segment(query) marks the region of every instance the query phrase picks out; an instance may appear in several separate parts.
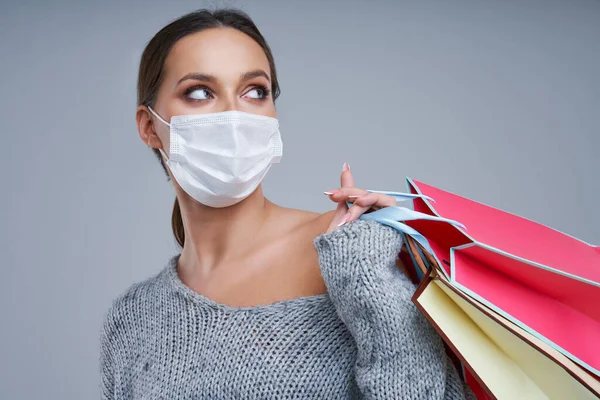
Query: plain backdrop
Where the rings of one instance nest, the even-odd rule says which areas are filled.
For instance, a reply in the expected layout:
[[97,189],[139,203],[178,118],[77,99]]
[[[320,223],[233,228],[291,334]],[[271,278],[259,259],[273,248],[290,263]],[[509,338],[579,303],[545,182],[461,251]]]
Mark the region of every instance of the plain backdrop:
[[600,244],[600,179],[600,0],[311,1],[40,1],[2,1],[0,8],[0,106],[2,191],[0,197],[0,243],[2,266],[0,278],[0,399],[98,399],[98,338],[102,319],[112,300],[135,282],[157,273],[178,250],[171,234],[170,217],[174,193],[156,159],[138,137],[134,118],[136,74],[142,49],[154,33],[171,20],[203,6],[237,6],[249,12],[273,48],[283,92],[277,105],[284,145],[283,163],[272,168],[263,186],[268,198],[281,205],[322,212],[333,207],[322,191],[337,187],[343,162],[350,162],[359,188],[405,191],[405,175],[548,225],[589,242]]

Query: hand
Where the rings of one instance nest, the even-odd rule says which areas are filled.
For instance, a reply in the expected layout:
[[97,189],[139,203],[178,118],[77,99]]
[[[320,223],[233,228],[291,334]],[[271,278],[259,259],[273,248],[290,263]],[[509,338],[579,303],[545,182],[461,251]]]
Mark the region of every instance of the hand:
[[[330,232],[347,223],[356,220],[364,213],[371,209],[378,209],[390,206],[395,206],[396,202],[395,198],[387,195],[376,193],[370,193],[365,190],[354,187],[354,180],[348,163],[344,163],[341,179],[341,188],[325,192],[333,202],[338,203],[333,219],[327,231]],[[346,202],[353,202],[353,204],[349,209]]]

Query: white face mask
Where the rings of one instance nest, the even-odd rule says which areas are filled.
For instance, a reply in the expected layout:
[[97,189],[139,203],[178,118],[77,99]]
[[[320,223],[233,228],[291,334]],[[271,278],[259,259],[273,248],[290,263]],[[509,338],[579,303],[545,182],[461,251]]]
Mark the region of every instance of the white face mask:
[[169,158],[160,150],[174,178],[185,192],[197,201],[205,205],[216,208],[232,206],[246,198],[256,190],[273,163],[279,163],[282,155],[282,143],[277,119],[259,115],[237,111],[230,111],[207,114],[172,116],[170,125],[151,108],[147,108],[162,122],[170,127],[170,141]]

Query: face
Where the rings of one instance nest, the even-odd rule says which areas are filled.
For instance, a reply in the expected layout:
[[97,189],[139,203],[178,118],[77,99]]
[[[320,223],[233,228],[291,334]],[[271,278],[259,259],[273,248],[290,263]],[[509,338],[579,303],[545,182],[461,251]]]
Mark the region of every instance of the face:
[[[275,107],[271,95],[270,67],[264,51],[252,38],[234,29],[226,28],[216,28],[189,35],[178,41],[171,50],[164,65],[164,77],[153,109],[167,122],[176,115],[203,114],[234,110],[274,117],[276,117]],[[154,148],[162,148],[168,156],[169,142],[169,127],[150,114],[144,106],[139,106],[137,113],[138,128],[142,141]]]

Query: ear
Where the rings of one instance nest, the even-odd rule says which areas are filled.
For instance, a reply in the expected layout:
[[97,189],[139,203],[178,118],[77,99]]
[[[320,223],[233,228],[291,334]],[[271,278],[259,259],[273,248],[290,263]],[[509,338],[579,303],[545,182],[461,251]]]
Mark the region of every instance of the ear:
[[145,105],[139,105],[136,111],[136,121],[139,135],[142,140],[146,145],[155,149],[163,148],[161,142],[154,128],[154,124],[151,113]]

